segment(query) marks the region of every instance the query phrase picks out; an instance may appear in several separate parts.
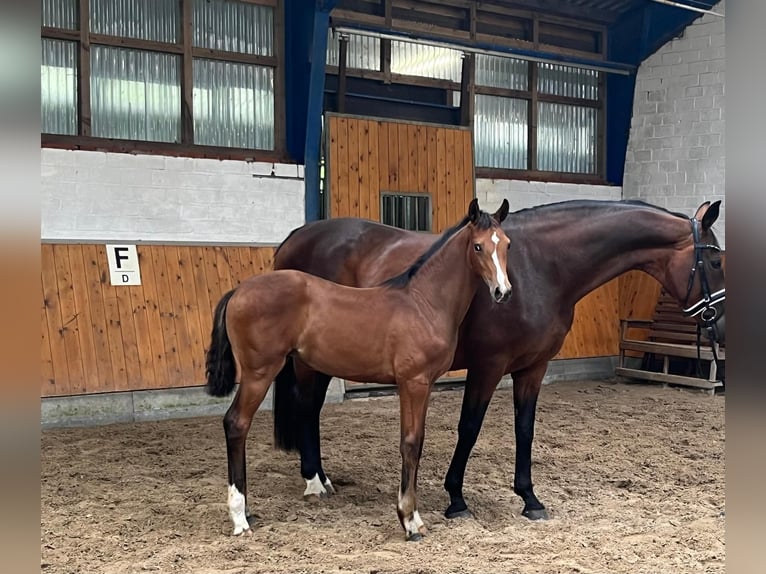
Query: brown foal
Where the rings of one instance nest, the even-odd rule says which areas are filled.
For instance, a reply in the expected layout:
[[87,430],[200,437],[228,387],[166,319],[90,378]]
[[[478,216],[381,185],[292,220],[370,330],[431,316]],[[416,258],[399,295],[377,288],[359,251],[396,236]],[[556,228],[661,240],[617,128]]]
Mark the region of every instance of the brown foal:
[[[281,270],[250,278],[222,298],[215,311],[211,345],[207,357],[207,391],[214,396],[226,396],[239,380],[240,386],[224,419],[228,461],[228,505],[235,536],[250,531],[246,507],[245,442],[253,417],[277,373],[290,355],[314,370],[348,379],[398,385],[400,408],[402,470],[397,513],[408,540],[419,540],[426,530],[417,510],[416,488],[417,472],[423,444],[427,406],[432,385],[452,364],[458,338],[458,330],[483,279],[495,303],[507,302],[512,292],[506,269],[509,240],[499,225],[509,213],[507,200],[493,216],[481,211],[475,198],[463,220],[445,233],[403,273],[373,288],[349,288],[300,271]],[[307,492],[320,477],[307,479]],[[332,489],[328,481],[317,485]]]

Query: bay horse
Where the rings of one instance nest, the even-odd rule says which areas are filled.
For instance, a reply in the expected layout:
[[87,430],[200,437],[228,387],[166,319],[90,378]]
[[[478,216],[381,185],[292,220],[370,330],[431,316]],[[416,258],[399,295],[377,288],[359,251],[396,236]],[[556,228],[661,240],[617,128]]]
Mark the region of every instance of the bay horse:
[[[458,428],[458,441],[443,485],[451,498],[444,515],[451,518],[471,515],[462,492],[467,461],[475,443],[492,396],[503,375],[512,375],[516,446],[513,491],[523,499],[523,515],[531,520],[548,518],[547,510],[534,493],[531,473],[532,447],[537,399],[549,361],[559,352],[571,327],[577,302],[590,292],[628,270],[641,270],[653,276],[708,333],[722,343],[725,337],[724,281],[719,244],[711,228],[719,215],[720,201],[702,203],[692,218],[638,201],[572,200],[512,212],[502,227],[513,243],[506,266],[515,291],[512,300],[502,307],[493,306],[487,294],[479,291],[461,325],[458,344],[451,369],[468,369]],[[357,218],[341,218],[312,222],[294,230],[276,251],[274,267],[297,269],[347,285],[368,286],[407,267],[417,254],[435,241],[434,235],[410,232]],[[326,476],[321,464],[319,417],[332,371],[308,370],[297,361],[289,361],[277,376],[274,393],[274,423],[275,445],[283,450],[299,450],[303,477]]]
[[[346,378],[398,385],[400,400],[402,470],[397,513],[408,540],[420,540],[426,529],[417,509],[416,480],[423,442],[428,401],[433,382],[449,369],[457,345],[458,329],[482,280],[488,287],[488,295],[493,304],[508,301],[512,292],[506,269],[509,240],[499,225],[509,212],[507,200],[493,216],[480,210],[474,198],[464,219],[426,247],[413,264],[376,287],[356,288],[340,285],[319,277],[294,270],[279,270],[249,278],[223,296],[215,308],[210,347],[206,356],[207,392],[215,397],[229,395],[239,378],[239,388],[224,418],[228,465],[228,508],[236,536],[250,531],[246,498],[245,443],[252,419],[272,382],[289,357],[297,358],[309,368],[322,372],[330,372]],[[330,481],[317,473],[306,478],[308,494],[333,489]]]

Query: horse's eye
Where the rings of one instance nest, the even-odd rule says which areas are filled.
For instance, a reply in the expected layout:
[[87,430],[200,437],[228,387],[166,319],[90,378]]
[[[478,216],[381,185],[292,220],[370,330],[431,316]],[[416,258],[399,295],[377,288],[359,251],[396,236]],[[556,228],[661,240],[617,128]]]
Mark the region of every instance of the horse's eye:
[[482,247],[481,244],[474,244],[474,248],[476,252],[480,252],[482,251]]
[[711,267],[716,270],[721,269],[721,260],[711,260],[710,263]]

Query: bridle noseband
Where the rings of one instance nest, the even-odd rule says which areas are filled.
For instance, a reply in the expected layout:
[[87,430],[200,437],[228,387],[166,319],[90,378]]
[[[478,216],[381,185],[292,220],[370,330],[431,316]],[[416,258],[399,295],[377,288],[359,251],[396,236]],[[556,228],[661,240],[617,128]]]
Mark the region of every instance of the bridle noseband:
[[[692,232],[694,243],[694,262],[689,277],[683,311],[684,315],[691,317],[699,316],[701,321],[697,326],[697,349],[698,353],[697,368],[699,375],[700,367],[700,338],[702,326],[706,329],[713,353],[714,360],[718,365],[718,358],[716,350],[718,335],[715,324],[719,316],[716,305],[725,300],[725,288],[711,294],[702,256],[703,250],[708,249],[722,251],[717,245],[700,243],[700,222],[695,218],[691,218]],[[689,306],[689,299],[697,271],[699,271],[700,283],[703,298]]]

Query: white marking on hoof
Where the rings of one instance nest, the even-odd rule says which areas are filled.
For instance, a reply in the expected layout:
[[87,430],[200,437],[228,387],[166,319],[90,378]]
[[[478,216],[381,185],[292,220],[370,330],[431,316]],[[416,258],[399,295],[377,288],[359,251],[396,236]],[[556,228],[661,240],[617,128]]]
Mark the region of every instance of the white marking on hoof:
[[312,479],[306,479],[306,488],[302,497],[306,498],[313,495],[322,498],[327,496],[327,491],[323,485],[317,473]]
[[329,478],[327,476],[326,479],[324,483],[324,486],[326,490],[328,495],[332,495],[336,494],[336,491]]
[[422,533],[423,530],[425,530],[425,526],[423,521],[420,516],[419,512],[416,509],[413,514],[413,521],[418,529]]
[[244,533],[249,533],[250,527],[245,512],[245,498],[243,494],[239,492],[235,485],[231,484],[228,490],[228,502],[229,514],[234,526],[233,536],[238,536]]

